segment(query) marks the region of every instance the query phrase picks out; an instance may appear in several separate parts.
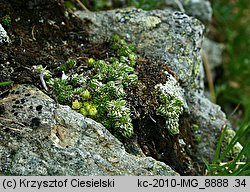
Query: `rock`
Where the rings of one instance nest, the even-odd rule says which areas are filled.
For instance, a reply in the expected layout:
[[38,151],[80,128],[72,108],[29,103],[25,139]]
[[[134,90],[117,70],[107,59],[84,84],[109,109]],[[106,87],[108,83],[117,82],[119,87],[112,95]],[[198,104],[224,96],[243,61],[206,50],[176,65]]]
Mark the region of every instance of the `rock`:
[[18,85],[11,90],[7,96],[0,101],[0,112],[1,116],[0,121],[0,175],[76,175],[174,175],[179,175],[165,164],[157,161],[150,157],[137,157],[127,153],[122,143],[112,135],[100,124],[70,109],[70,107],[57,104],[45,94],[34,87],[29,85]]
[[189,122],[191,119],[194,132],[194,138],[197,143],[195,147],[197,151],[196,150],[196,155],[197,159],[201,162],[203,157],[204,158],[209,161],[212,161],[214,154],[218,138],[218,135],[223,127],[227,125],[230,130],[230,124],[225,115],[221,110],[220,106],[211,103],[211,101],[204,97],[204,95],[197,93],[192,93],[188,96],[186,96],[188,99],[188,104],[190,112]]
[[[212,19],[212,9],[211,4],[209,0],[160,0],[152,2],[151,1],[151,5],[149,2],[144,3],[146,4],[141,6],[144,7],[151,9],[154,7],[158,9],[167,9],[165,8],[171,9],[176,11],[180,11],[190,16],[192,16],[200,20],[203,24],[207,26],[211,21]],[[120,0],[118,1],[113,1],[112,4],[113,7],[126,7],[128,4],[126,0]]]
[[[202,65],[201,50],[205,27],[200,21],[183,13],[174,11],[174,12],[169,9],[161,10],[145,11],[133,9],[121,9],[103,12],[75,12],[83,21],[88,21],[89,41],[95,43],[101,43],[109,40],[113,34],[117,34],[129,41],[134,43],[140,55],[157,61],[159,63],[163,63],[175,73],[177,79],[185,93],[185,100],[188,104],[183,113],[183,117],[180,117],[180,122],[184,122],[181,128],[183,132],[194,134],[187,136],[191,138],[200,138],[199,142],[195,145],[191,144],[185,146],[193,146],[188,151],[195,161],[202,163],[203,159],[211,160],[215,151],[215,144],[217,141],[217,137],[221,129],[227,121],[225,114],[221,111],[220,107],[210,102],[204,95],[204,73]],[[164,140],[164,138],[156,138],[159,140]],[[165,161],[168,156],[166,152]],[[198,131],[193,127],[198,127]],[[192,1],[193,3],[198,1]],[[188,140],[186,136],[185,140]],[[160,153],[158,156],[162,156]]]
[[8,43],[6,44],[10,43],[10,40],[8,36],[6,31],[5,30],[0,23],[0,46],[1,46],[6,43]]
[[211,22],[212,16],[212,9],[210,1],[206,0],[165,0],[163,4],[163,5],[168,6],[174,7],[177,10],[182,11],[181,9],[183,8],[186,14],[190,16],[192,16],[200,20],[203,24],[207,25]]
[[209,0],[192,0],[186,1],[184,0],[184,7],[186,11],[186,15],[187,14],[196,18],[200,20],[203,24],[207,25],[211,22],[212,18],[212,9],[211,4]]
[[136,47],[140,54],[148,57],[163,61],[177,74],[182,85],[194,85],[199,73],[201,61],[200,52],[204,26],[199,21],[180,12],[172,12],[169,10],[156,10],[148,12],[136,9],[121,9],[104,12],[88,13],[77,11],[76,14],[82,19],[91,23],[88,27],[89,35],[89,40],[94,43],[100,43],[108,40],[113,34],[117,34],[129,41],[135,43]]
[[210,69],[212,72],[214,78],[215,76],[215,68],[222,64],[222,53],[224,48],[223,44],[217,43],[207,38],[205,38],[202,45],[202,50],[206,53],[209,64]]

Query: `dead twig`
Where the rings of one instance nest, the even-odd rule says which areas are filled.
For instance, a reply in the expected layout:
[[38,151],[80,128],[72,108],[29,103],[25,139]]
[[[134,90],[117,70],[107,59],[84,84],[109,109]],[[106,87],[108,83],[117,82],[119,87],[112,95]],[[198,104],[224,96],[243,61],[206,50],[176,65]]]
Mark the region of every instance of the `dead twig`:
[[149,115],[150,119],[155,123],[156,123],[156,119],[155,121],[149,113]]
[[87,12],[90,12],[86,7],[80,0],[76,0],[81,7]]
[[44,69],[39,76],[40,78],[40,82],[41,80],[42,85],[47,92],[48,90],[48,89],[44,79]]
[[185,13],[185,10],[183,6],[179,0],[174,0],[178,7],[181,12]]
[[36,40],[36,39],[34,35],[35,24],[32,28],[32,33],[31,31],[32,35],[32,38],[35,42]]
[[214,89],[214,85],[211,71],[209,63],[207,56],[207,54],[203,51],[202,55],[203,65],[204,63],[205,72],[208,82],[209,91],[210,93],[211,101],[214,103],[216,103],[216,98]]

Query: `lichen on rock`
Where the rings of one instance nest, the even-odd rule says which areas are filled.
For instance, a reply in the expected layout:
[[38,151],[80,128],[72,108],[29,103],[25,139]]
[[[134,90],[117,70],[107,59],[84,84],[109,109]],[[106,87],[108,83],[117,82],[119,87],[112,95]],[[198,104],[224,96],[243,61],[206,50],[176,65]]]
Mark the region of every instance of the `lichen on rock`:
[[16,85],[4,99],[0,100],[3,118],[0,119],[0,126],[4,125],[0,130],[0,175],[21,175],[25,176],[32,175],[40,176],[51,175],[85,175],[89,176],[100,175],[162,175],[179,175],[164,163],[157,161],[150,157],[136,157],[126,152],[123,144],[110,133],[105,127],[91,119],[85,117],[73,110],[68,106],[62,105],[58,105],[50,98],[37,88],[27,85]]
[[146,17],[142,16],[144,11],[140,9],[130,8],[126,8],[128,9],[120,9],[116,11],[116,20],[120,23],[131,23],[129,24],[134,25],[136,24],[141,26],[145,28],[145,30],[150,30],[154,28],[159,24],[161,23],[161,19],[159,17],[150,15]]

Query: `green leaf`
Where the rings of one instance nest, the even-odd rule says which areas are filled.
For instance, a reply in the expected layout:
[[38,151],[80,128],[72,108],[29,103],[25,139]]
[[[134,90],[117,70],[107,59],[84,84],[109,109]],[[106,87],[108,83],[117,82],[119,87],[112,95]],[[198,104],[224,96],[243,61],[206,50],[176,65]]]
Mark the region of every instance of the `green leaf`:
[[224,139],[225,133],[226,129],[227,131],[227,126],[223,127],[225,128],[222,128],[220,137],[218,142],[217,145],[214,157],[212,163],[214,164],[219,162],[217,161],[221,159],[219,159],[220,154],[221,146]]
[[5,82],[0,82],[0,86],[3,86],[10,85],[14,84],[14,81],[7,81]]

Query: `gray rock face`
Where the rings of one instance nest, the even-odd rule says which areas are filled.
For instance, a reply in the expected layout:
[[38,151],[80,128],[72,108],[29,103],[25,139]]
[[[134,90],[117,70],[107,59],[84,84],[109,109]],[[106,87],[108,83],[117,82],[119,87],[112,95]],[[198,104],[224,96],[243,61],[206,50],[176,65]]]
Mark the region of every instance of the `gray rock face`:
[[214,104],[209,100],[202,95],[198,93],[191,93],[190,95],[186,96],[188,99],[188,104],[190,112],[190,116],[189,118],[194,121],[193,127],[195,139],[198,143],[196,146],[197,151],[196,152],[197,158],[198,156],[201,161],[201,157],[205,157],[206,159],[211,161],[214,155],[219,133],[221,128],[225,125],[227,125],[230,129],[230,126],[227,120],[225,115],[221,110],[220,106]]
[[176,75],[181,87],[185,93],[185,99],[189,106],[184,111],[187,116],[187,121],[191,122],[191,127],[198,126],[199,130],[194,132],[193,136],[199,140],[193,155],[197,157],[198,161],[202,161],[202,157],[210,161],[213,157],[217,135],[227,120],[224,114],[219,107],[211,103],[204,95],[204,85],[203,79],[204,75],[201,56],[201,50],[204,28],[200,21],[181,12],[174,12],[170,10],[156,10],[148,12],[135,9],[123,9],[121,10],[114,10],[106,12],[89,13],[83,12],[76,12],[77,15],[84,20],[89,21],[88,30],[89,28],[89,40],[96,43],[108,41],[112,34],[117,34],[129,41],[135,43],[138,51],[141,55],[151,59],[156,60],[160,63],[165,63]]
[[89,25],[90,41],[97,43],[103,42],[108,39],[114,34],[118,34],[127,40],[136,44],[137,50],[141,53],[139,54],[165,62],[178,76],[181,83],[186,85],[195,84],[196,79],[199,74],[201,59],[200,55],[201,43],[203,35],[204,26],[199,21],[180,12],[172,12],[168,10],[157,10],[149,12],[135,9],[124,9],[120,10],[114,10],[106,12],[88,13],[78,11],[76,14],[84,20],[90,20],[93,25]]
[[[211,22],[212,16],[212,9],[211,4],[209,0],[159,0],[153,2],[158,3],[159,9],[163,9],[167,8],[170,9],[170,8],[177,11],[180,11],[187,14],[187,15],[192,16],[198,19],[205,25],[209,24]],[[115,1],[117,5],[123,6],[124,8],[127,4],[127,1],[125,0],[118,0],[120,1]]]
[[175,8],[176,9],[181,11],[182,7],[184,9],[185,13],[198,19],[204,24],[206,25],[210,23],[212,18],[212,9],[210,1],[206,0],[165,0],[164,3],[167,6],[171,6]]
[[211,69],[214,75],[215,71],[213,71],[216,68],[214,67],[218,67],[222,62],[222,53],[224,48],[223,44],[220,44],[206,38],[205,38],[203,42],[202,48],[205,52],[207,54],[207,58],[209,63],[210,69]]
[[10,41],[6,31],[5,30],[0,23],[0,46],[6,43],[9,43]]
[[205,0],[190,0],[188,1],[184,1],[184,6],[187,14],[196,18],[203,22],[205,25],[209,24],[212,18],[212,8],[210,2],[211,1]]
[[10,91],[9,95],[0,101],[0,112],[1,116],[0,121],[0,175],[179,175],[170,168],[170,167],[149,157],[136,157],[126,152],[123,145],[100,124],[88,118],[83,117],[82,115],[72,110],[67,106],[58,105],[50,98],[36,88],[25,85],[18,85]]

